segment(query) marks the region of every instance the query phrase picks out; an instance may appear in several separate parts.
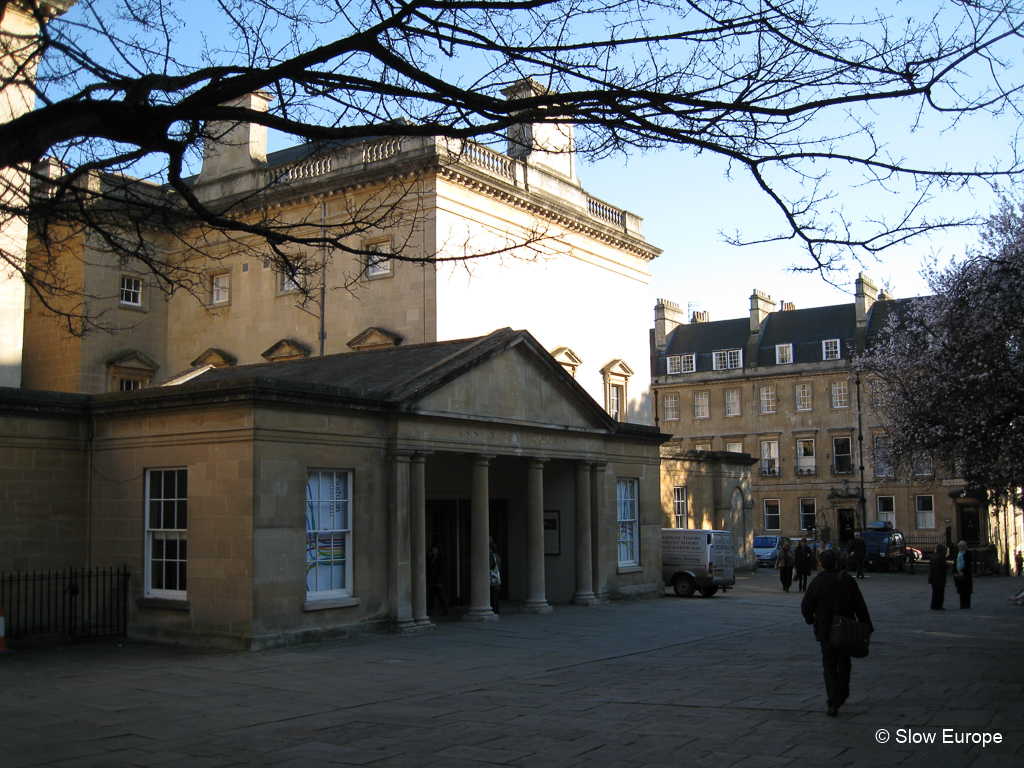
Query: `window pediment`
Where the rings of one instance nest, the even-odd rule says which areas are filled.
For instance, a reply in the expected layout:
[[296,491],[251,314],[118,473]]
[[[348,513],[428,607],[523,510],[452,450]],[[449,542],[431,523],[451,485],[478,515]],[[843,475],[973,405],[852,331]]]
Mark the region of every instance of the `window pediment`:
[[189,364],[194,367],[207,366],[215,368],[228,367],[237,364],[237,358],[222,350],[215,348],[208,348]]
[[355,351],[396,347],[401,344],[404,338],[399,335],[378,327],[369,327],[347,342],[347,346]]
[[307,357],[311,354],[311,349],[303,344],[294,340],[282,339],[260,355],[267,360],[273,362],[301,359]]

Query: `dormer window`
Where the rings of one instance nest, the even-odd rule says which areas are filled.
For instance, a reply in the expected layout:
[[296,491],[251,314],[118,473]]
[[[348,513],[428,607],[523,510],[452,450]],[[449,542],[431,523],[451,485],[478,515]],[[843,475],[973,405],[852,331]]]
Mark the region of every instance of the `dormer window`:
[[742,368],[742,349],[724,350],[714,351],[713,356],[713,366],[714,370],[721,370]]
[[793,351],[792,344],[778,344],[776,347],[776,364],[780,365],[787,364],[791,364],[793,361]]
[[836,360],[840,359],[840,339],[831,339],[822,341],[823,356],[823,360]]

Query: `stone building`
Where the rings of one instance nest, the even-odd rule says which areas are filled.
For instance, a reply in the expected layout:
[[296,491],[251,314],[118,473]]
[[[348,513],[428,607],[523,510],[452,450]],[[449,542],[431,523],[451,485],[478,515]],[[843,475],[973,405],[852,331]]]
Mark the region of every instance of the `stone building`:
[[[247,123],[212,127],[220,142],[208,147],[200,173],[190,182],[197,197],[219,210],[229,206],[233,216],[271,219],[309,233],[346,229],[345,250],[332,253],[294,246],[287,257],[307,270],[303,276],[288,273],[267,246],[238,235],[197,229],[192,238],[155,230],[148,237],[171,261],[203,276],[193,294],[180,290],[167,299],[144,268],[122,263],[88,232],[60,243],[70,276],[113,332],[70,338],[38,301],[26,309],[22,387],[89,394],[157,385],[211,366],[228,366],[478,336],[504,326],[528,329],[615,419],[651,424],[649,352],[642,328],[647,328],[649,264],[661,251],[645,242],[639,217],[588,195],[579,182],[572,125],[524,125],[514,132],[505,155],[480,144],[432,138],[389,138],[349,144],[303,145],[268,154],[266,130]],[[253,110],[266,110],[270,97],[256,93],[242,101]],[[170,191],[138,181],[141,192],[174,196]],[[308,301],[301,296],[299,280],[310,280]],[[540,88],[532,80],[520,88]]]
[[129,630],[133,637],[232,648],[257,648],[383,629],[405,632],[429,629],[424,553],[434,544],[446,554],[449,596],[469,620],[491,621],[487,543],[492,537],[502,558],[502,595],[539,614],[564,601],[588,605],[613,598],[663,595],[660,565],[659,447],[665,438],[656,428],[615,421],[529,333],[503,329],[481,337],[246,366],[210,368],[182,385],[94,395],[0,389],[0,485],[5,489],[0,528],[0,571],[128,563],[132,573]]
[[854,303],[800,310],[783,302],[781,308],[763,292],[753,291],[749,317],[711,322],[706,313],[696,312],[689,324],[676,303],[658,301],[652,338],[653,389],[659,429],[674,435],[671,445],[683,450],[750,454],[756,461],[752,483],[753,531],[796,536],[812,530],[845,544],[869,521],[886,519],[904,532],[909,542],[928,548],[947,536],[976,543],[987,537],[979,502],[963,495],[963,483],[922,455],[909,480],[897,479],[885,458],[885,436],[875,415],[875,399],[881,394],[855,374],[851,362],[854,352],[871,343],[890,315],[906,304],[880,292],[863,273],[857,278]]
[[[40,24],[66,11],[76,0],[47,0],[29,4],[18,0],[10,0],[0,5],[0,123],[5,123],[33,109],[35,97],[34,87],[39,53],[38,45]],[[6,213],[6,207],[0,215],[0,336],[0,386],[19,386],[21,379],[21,356],[23,341],[23,317],[26,299],[25,285],[19,271],[9,266],[25,264],[28,224],[23,218]],[[28,179],[23,172],[7,168],[0,175],[0,201],[19,200],[28,191]]]

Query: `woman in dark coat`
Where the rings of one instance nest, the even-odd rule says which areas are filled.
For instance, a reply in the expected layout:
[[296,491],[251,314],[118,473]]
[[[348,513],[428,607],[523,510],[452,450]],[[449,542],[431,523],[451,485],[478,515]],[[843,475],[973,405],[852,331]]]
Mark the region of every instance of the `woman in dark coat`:
[[932,587],[931,610],[943,610],[944,594],[947,578],[946,546],[942,544],[938,544],[930,561],[929,577],[928,582]]
[[958,545],[958,553],[954,562],[954,582],[959,596],[961,609],[970,609],[971,595],[973,590],[972,567],[972,556],[965,541],[960,541]]
[[814,565],[814,553],[807,544],[806,538],[802,538],[795,551],[795,573],[798,579],[799,589],[801,592],[805,591],[810,574]]
[[795,559],[791,550],[788,538],[783,543],[782,547],[778,553],[775,565],[775,569],[779,571],[781,583],[785,592],[789,592],[791,586]]

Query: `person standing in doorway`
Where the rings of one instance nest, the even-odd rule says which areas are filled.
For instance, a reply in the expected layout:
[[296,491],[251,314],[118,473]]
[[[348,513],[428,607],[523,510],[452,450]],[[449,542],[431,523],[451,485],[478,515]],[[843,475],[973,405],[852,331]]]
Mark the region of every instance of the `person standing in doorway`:
[[849,696],[852,664],[850,655],[831,647],[830,636],[834,613],[853,618],[867,625],[873,633],[873,626],[864,600],[856,581],[838,569],[838,557],[834,551],[827,550],[820,553],[820,563],[823,570],[812,580],[801,603],[801,612],[806,622],[814,626],[815,639],[820,642],[827,699],[827,715],[834,718]]
[[428,589],[428,607],[432,608],[439,605],[443,616],[449,616],[450,605],[446,587],[446,564],[443,556],[437,545],[431,547],[427,559],[426,569]]
[[930,561],[929,577],[928,581],[932,588],[931,609],[936,610],[943,610],[945,588],[947,581],[947,566],[946,557],[947,551],[945,545],[938,544]]
[[492,537],[489,542],[490,593],[491,607],[494,614],[500,614],[500,606],[501,568],[502,560],[498,552]]
[[953,577],[956,588],[959,597],[961,609],[969,609],[971,605],[971,596],[973,589],[972,564],[972,556],[965,541],[960,541],[958,545],[958,553],[954,561]]
[[779,572],[782,585],[784,592],[789,592],[792,582],[795,559],[790,547],[790,541],[785,539],[778,553],[775,564],[775,569]]
[[1024,554],[1021,550],[1017,550],[1015,557],[1016,574],[1019,578],[1024,570]]
[[866,543],[861,537],[859,532],[855,532],[853,541],[850,547],[850,555],[856,567],[857,573],[857,578],[864,578],[863,565],[867,555]]
[[808,544],[805,536],[797,546],[794,554],[795,560],[795,572],[798,579],[799,590],[802,592],[806,590],[809,576],[814,565],[814,554]]

